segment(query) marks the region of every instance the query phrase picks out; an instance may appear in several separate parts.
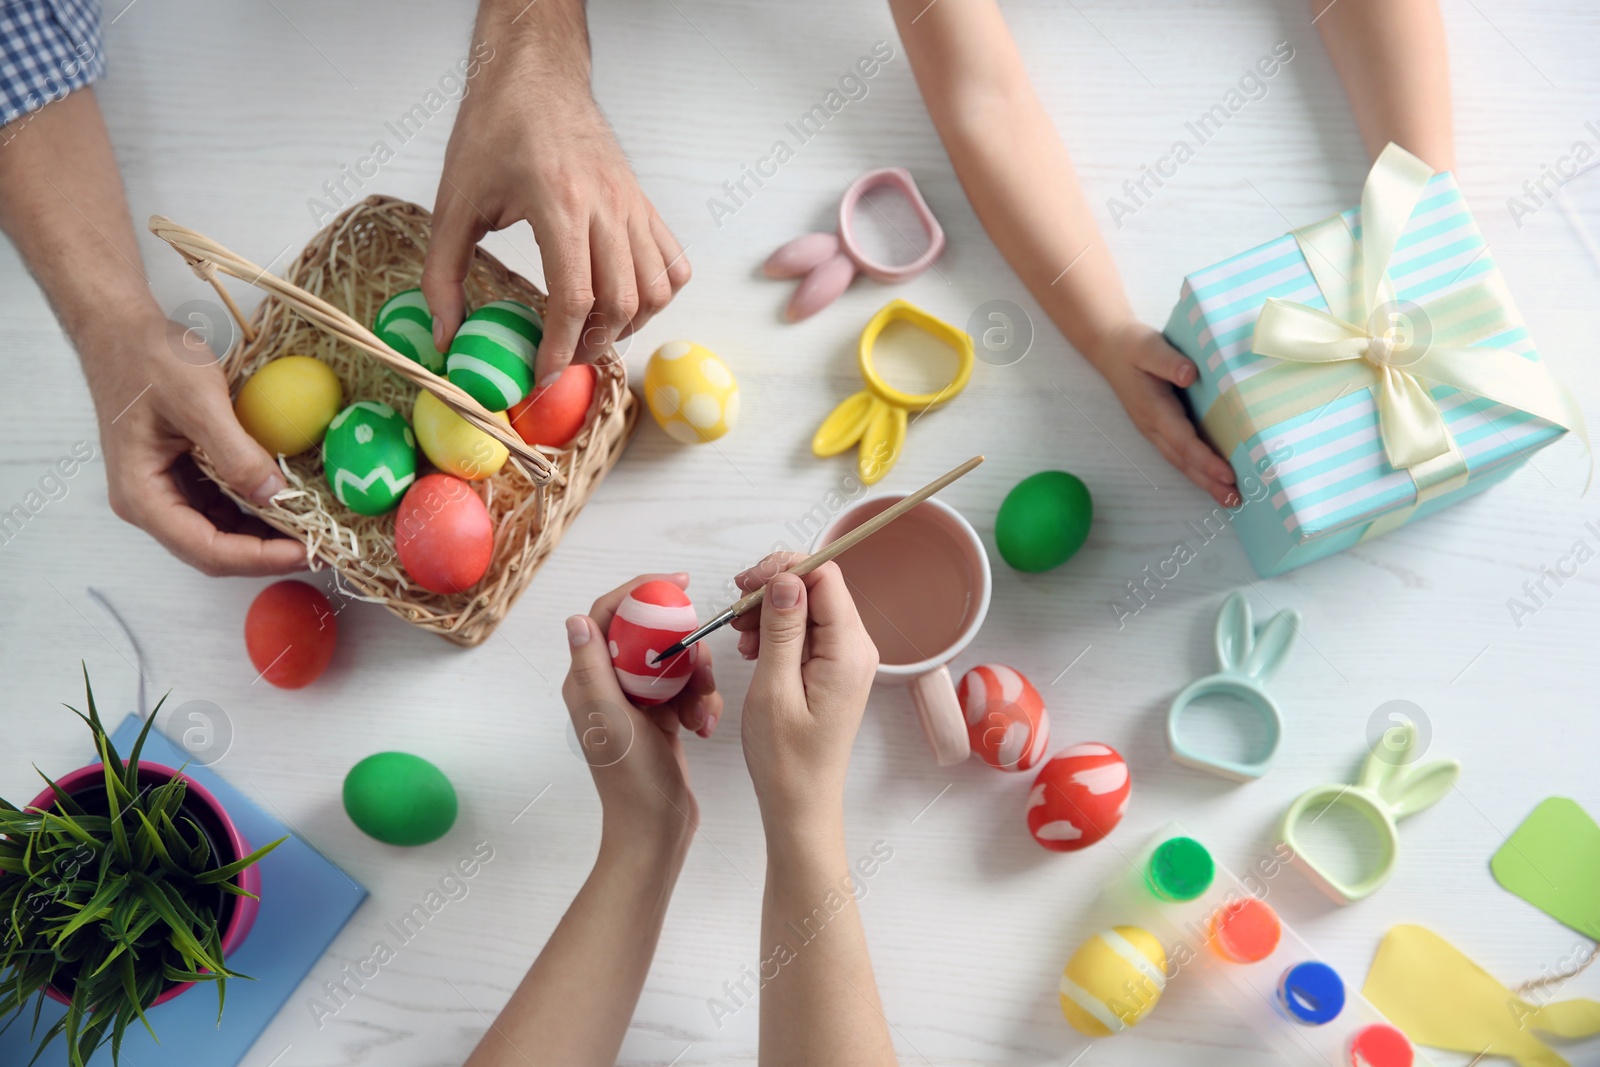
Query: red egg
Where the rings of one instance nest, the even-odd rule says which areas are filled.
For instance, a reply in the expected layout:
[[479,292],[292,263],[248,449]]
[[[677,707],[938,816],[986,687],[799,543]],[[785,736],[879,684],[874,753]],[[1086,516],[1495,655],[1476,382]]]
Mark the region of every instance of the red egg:
[[466,591],[481,579],[490,565],[494,544],[493,521],[483,501],[464,480],[436,472],[422,477],[407,491],[395,515],[395,546],[401,563],[410,578],[425,589],[438,594],[452,594]]
[[1130,798],[1130,779],[1126,763],[1112,747],[1097,743],[1082,743],[1061,750],[1041,768],[1029,797],[1027,815],[1030,832],[1042,847],[1055,851],[1075,851],[1103,839],[1121,820]]
[[573,363],[569,365],[552,385],[536,390],[507,410],[512,426],[527,444],[558,448],[566,446],[583,427],[595,392],[597,376],[593,365]]
[[245,619],[245,641],[249,657],[262,678],[278,688],[298,688],[306,686],[322,675],[331,660],[337,642],[337,624],[330,602],[321,591],[303,581],[283,580],[266,587],[253,600]]
[[990,664],[971,668],[960,680],[956,696],[964,710],[972,752],[990,766],[1007,771],[1023,771],[1031,769],[1041,761],[1048,747],[1049,721],[1042,697],[1028,679],[1015,669],[1004,665]]
[[685,637],[698,626],[696,613],[686,594],[676,584],[663,580],[652,580],[635,587],[620,603],[608,629],[609,650],[620,686],[633,702],[642,707],[661,703],[678,694],[686,684],[696,662],[698,644],[659,665],[655,663],[656,654]]

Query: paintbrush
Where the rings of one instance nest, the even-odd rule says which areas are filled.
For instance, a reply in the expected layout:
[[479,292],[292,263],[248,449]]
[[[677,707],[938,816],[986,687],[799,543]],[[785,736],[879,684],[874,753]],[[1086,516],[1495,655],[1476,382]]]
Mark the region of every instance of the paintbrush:
[[[841,535],[819,551],[797,562],[786,572],[800,576],[806,575],[883,528],[981,464],[985,457],[977,455],[891,506],[860,525]],[[766,586],[764,585],[740,599],[676,643],[658,654],[651,665],[655,666],[682,652],[746,612],[759,606],[764,598]]]

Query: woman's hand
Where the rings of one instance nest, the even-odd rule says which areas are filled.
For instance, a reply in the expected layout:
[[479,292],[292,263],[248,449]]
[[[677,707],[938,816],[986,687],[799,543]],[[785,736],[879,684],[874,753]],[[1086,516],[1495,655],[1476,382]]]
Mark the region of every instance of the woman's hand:
[[1240,500],[1231,466],[1202,440],[1175,393],[1197,380],[1196,367],[1158,332],[1136,321],[1112,332],[1090,358],[1114,390],[1136,427],[1174,467],[1225,507],[1236,507]]
[[572,663],[561,689],[602,803],[605,838],[631,840],[642,835],[655,844],[663,840],[686,842],[697,825],[698,809],[690,788],[679,727],[709,738],[722,714],[723,701],[714,684],[709,647],[702,643],[693,647],[697,662],[685,688],[670,701],[641,710],[621,690],[612,665],[606,634],[617,608],[628,592],[643,582],[659,579],[687,587],[687,573],[641,575],[598,598],[587,615],[573,615],[566,623]]
[[820,818],[836,825],[841,818],[846,770],[878,662],[878,653],[861,621],[840,569],[831,561],[803,578],[781,572],[799,557],[776,553],[735,579],[743,590],[768,587],[758,620],[752,612],[733,623],[741,632],[740,651],[758,659],[744,707],[741,732],[744,752],[768,831],[806,825]]

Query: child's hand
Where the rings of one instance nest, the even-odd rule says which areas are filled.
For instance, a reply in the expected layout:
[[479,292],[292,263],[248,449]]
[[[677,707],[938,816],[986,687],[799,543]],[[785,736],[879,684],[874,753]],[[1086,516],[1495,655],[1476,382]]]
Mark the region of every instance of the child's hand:
[[1226,508],[1239,505],[1232,467],[1202,440],[1175,394],[1175,388],[1187,387],[1197,379],[1195,365],[1169,344],[1159,332],[1134,321],[1112,334],[1091,359],[1116,393],[1136,427],[1172,465]]
[[[844,782],[850,755],[878,663],[878,652],[861,621],[840,569],[831,561],[803,578],[780,572],[770,579],[758,621],[752,612],[734,623],[742,631],[740,650],[757,656],[757,663],[745,702],[741,728],[743,748],[768,833],[814,825],[817,818],[837,823],[842,817]],[[736,579],[742,588],[752,589],[798,557],[776,553]]]
[[714,684],[709,647],[702,643],[696,646],[697,663],[684,690],[667,702],[644,709],[634,706],[618,685],[605,636],[618,605],[632,588],[651,579],[663,579],[686,588],[688,574],[641,575],[597,599],[588,615],[574,615],[566,621],[572,663],[562,688],[563,696],[602,801],[606,837],[633,837],[643,833],[656,844],[664,831],[672,835],[664,840],[687,840],[697,824],[698,810],[689,786],[679,726],[709,738],[722,712],[723,701]]

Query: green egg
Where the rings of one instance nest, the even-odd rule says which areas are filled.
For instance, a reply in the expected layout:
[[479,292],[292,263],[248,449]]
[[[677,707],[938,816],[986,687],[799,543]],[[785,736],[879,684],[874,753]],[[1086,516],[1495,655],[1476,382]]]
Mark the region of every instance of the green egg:
[[382,402],[363,400],[349,405],[332,420],[323,442],[324,474],[337,499],[352,511],[369,516],[381,515],[395,507],[416,476],[416,440],[410,427],[398,413]]
[[343,788],[343,804],[352,822],[366,834],[384,843],[406,846],[422,845],[438,839],[451,829],[458,813],[457,796],[448,778],[434,765],[421,757],[401,752],[381,752],[359,761],[346,776]]
[[999,510],[996,520],[995,536],[1000,554],[1013,569],[1025,572],[1042,572],[1058,566],[1078,551],[1086,541],[1093,517],[1092,501],[1086,485],[1077,476],[1061,471],[1044,471],[1024,479],[1008,493]]
[[445,374],[445,357],[434,345],[432,333],[432,317],[420,288],[414,288],[397,294],[384,303],[376,315],[372,331],[388,345],[436,374]]
[[490,411],[502,411],[521,401],[532,391],[535,355],[542,338],[542,320],[534,309],[513,301],[501,300],[484,305],[471,313],[456,333],[446,358],[448,380],[462,389]]

